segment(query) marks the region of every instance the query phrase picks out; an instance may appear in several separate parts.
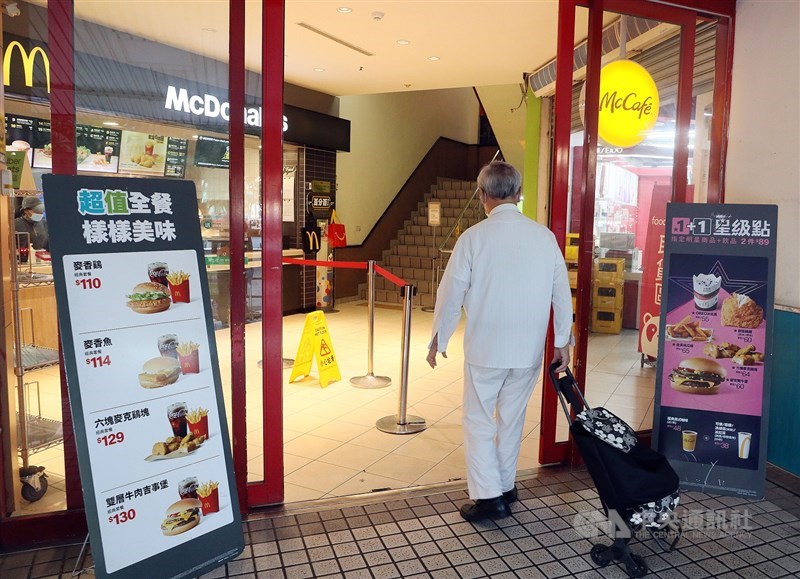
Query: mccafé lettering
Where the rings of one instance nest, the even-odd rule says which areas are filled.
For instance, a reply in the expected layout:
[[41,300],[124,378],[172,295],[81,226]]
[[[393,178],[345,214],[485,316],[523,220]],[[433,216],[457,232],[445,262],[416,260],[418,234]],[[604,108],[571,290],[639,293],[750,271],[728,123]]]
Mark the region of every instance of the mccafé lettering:
[[50,93],[50,66],[49,59],[45,51],[41,47],[37,46],[33,47],[30,51],[26,50],[20,42],[16,41],[12,41],[6,47],[3,58],[3,68],[4,86],[10,86],[11,78],[11,66],[13,54],[18,54],[22,64],[25,82],[25,86],[33,89],[33,81],[34,63],[37,56],[41,56],[44,68],[46,79],[47,92]]
[[[220,100],[213,95],[208,94],[198,95],[189,95],[188,90],[184,88],[179,89],[174,86],[168,86],[164,108],[211,118],[220,117],[226,121],[230,121],[230,104]],[[244,111],[245,117],[245,124],[252,127],[262,127],[262,107],[245,107]],[[283,114],[283,133],[288,129],[288,118]]]
[[625,148],[634,146],[644,140],[655,125],[659,110],[659,97],[656,84],[646,69],[637,63],[629,60],[617,60],[606,65],[601,69],[598,114],[598,134],[604,143],[612,146]]
[[637,93],[632,92],[621,98],[618,95],[616,90],[611,93],[606,93],[601,96],[600,109],[606,109],[613,114],[618,108],[627,111],[633,111],[638,113],[638,118],[641,119],[643,115],[650,115],[652,110],[652,104],[653,100],[649,95],[642,100],[637,100]]

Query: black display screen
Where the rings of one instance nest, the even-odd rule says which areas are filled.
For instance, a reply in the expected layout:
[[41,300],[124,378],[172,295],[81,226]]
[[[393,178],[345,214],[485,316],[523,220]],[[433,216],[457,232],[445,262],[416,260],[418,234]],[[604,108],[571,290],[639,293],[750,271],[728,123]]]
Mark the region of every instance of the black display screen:
[[229,140],[203,136],[199,136],[196,144],[194,160],[194,164],[199,167],[224,168],[229,168]]

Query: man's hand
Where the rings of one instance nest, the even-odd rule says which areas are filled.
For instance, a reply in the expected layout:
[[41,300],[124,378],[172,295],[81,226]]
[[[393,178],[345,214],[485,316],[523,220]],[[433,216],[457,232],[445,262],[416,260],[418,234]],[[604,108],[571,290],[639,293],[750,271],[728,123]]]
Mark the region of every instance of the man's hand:
[[560,362],[560,364],[556,370],[555,369],[556,374],[563,372],[567,369],[570,361],[569,345],[561,348],[554,348],[554,357],[551,363]]
[[[438,350],[438,333],[433,339],[430,347],[428,355],[426,359],[432,369],[436,367],[436,357]],[[447,358],[446,352],[442,352],[442,357]]]

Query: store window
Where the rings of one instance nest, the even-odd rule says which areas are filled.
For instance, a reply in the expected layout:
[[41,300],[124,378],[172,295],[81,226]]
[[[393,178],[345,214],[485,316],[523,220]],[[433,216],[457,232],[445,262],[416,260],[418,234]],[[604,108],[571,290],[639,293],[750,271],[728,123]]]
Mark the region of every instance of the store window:
[[[581,78],[573,87],[567,210],[567,233],[565,257],[576,297],[578,290],[578,266],[581,246],[580,231],[591,231],[591,287],[587,285],[589,314],[585,380],[589,402],[607,407],[639,430],[650,430],[652,420],[661,289],[663,281],[663,238],[666,203],[674,199],[676,152],[679,143],[676,135],[681,28],[668,22],[605,12],[598,118],[598,145],[588,163],[591,179],[586,180],[585,122],[584,113],[585,85]],[[691,118],[688,126],[687,199],[696,202],[708,201],[709,156],[715,69],[716,27],[714,22],[697,21],[691,96]],[[623,109],[633,109],[635,123],[628,127],[620,118]],[[557,441],[567,440],[563,421],[557,433]],[[657,31],[660,41],[654,45],[645,39]],[[584,199],[584,181],[592,188],[590,199]]]

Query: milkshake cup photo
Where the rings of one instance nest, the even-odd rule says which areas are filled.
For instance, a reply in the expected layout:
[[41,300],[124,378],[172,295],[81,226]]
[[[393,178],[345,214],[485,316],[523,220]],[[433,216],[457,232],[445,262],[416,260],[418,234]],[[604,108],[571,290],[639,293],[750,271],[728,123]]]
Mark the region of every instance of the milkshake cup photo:
[[749,457],[751,442],[752,434],[747,432],[738,432],[738,457],[741,459],[748,459]]
[[711,274],[700,274],[693,276],[693,281],[694,299],[697,309],[702,310],[713,310],[717,307],[722,278]]
[[697,435],[697,431],[686,430],[682,432],[682,444],[684,452],[694,452],[696,445]]

